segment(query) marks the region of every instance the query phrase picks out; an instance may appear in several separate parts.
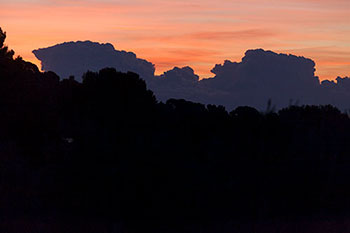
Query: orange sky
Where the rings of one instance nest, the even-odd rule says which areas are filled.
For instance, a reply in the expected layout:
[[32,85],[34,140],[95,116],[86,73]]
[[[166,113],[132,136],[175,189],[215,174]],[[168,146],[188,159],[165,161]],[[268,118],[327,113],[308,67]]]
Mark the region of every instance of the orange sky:
[[110,42],[119,50],[133,51],[140,57],[148,60],[156,65],[156,73],[159,74],[176,66],[191,66],[202,78],[213,76],[210,71],[213,67],[227,59],[239,62],[247,49],[261,48],[278,52],[290,53],[311,58],[317,63],[317,74],[322,79],[333,79],[339,76],[350,76],[350,0],[215,0],[70,0],[0,0],[0,26],[8,33],[7,43],[17,54],[37,64],[40,64],[31,53],[33,49],[45,47],[66,41],[89,40],[100,42]]

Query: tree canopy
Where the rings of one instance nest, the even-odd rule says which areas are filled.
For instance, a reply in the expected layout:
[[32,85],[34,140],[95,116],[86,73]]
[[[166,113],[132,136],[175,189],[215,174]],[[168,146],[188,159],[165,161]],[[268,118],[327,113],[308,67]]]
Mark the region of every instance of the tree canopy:
[[[349,214],[350,202],[349,161],[350,143],[350,120],[348,115],[331,106],[293,106],[277,111],[260,112],[251,107],[241,106],[228,113],[223,106],[205,105],[180,99],[170,99],[166,103],[158,102],[143,80],[135,72],[121,73],[112,68],[105,68],[97,72],[86,71],[82,83],[75,81],[74,77],[62,80],[53,72],[40,72],[36,66],[19,58],[13,59],[14,53],[4,45],[6,35],[0,28],[0,174],[2,178],[0,184],[0,223],[20,218],[35,218],[42,219],[46,216],[60,220],[91,222],[95,221],[107,224],[120,223],[124,232],[172,232],[186,229],[201,232],[205,229],[216,231],[227,221],[241,221],[252,223],[277,218],[287,219],[302,216],[332,216]],[[204,228],[191,228],[198,225]]]

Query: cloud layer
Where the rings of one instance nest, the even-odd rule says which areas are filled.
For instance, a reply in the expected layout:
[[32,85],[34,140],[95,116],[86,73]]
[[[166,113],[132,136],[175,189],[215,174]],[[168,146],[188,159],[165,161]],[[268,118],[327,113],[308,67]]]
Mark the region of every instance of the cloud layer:
[[184,99],[209,104],[223,105],[229,109],[244,105],[252,106],[261,110],[265,110],[269,101],[278,109],[292,104],[332,104],[344,110],[350,108],[350,79],[338,77],[335,82],[326,80],[321,83],[315,73],[315,62],[307,58],[293,55],[281,54],[261,49],[247,51],[240,62],[234,62],[227,60],[222,64],[217,64],[211,71],[215,77],[200,80],[191,67],[176,67],[158,76],[154,75],[154,68],[153,64],[137,57],[134,53],[115,50],[111,44],[101,44],[88,41],[82,42],[78,41],[65,43],[50,47],[32,51],[42,63],[42,69],[46,71],[51,70],[57,73],[64,78],[74,74],[78,79],[88,70],[96,71],[105,67],[113,67],[122,72],[132,71],[139,74],[147,83],[149,88],[153,90],[159,100],[164,101],[170,98]]

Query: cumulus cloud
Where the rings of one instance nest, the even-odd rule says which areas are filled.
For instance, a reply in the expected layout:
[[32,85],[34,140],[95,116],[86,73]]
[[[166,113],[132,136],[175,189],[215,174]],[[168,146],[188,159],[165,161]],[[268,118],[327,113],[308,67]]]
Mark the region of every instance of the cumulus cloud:
[[166,85],[175,86],[192,86],[197,84],[199,80],[199,76],[195,74],[193,69],[192,68],[187,66],[187,67],[180,68],[176,67],[171,70],[165,72],[160,76],[159,81],[164,83]]
[[63,78],[67,78],[68,76],[73,75],[80,81],[82,76],[87,70],[96,71],[106,67],[114,67],[118,70],[124,72],[131,71],[139,74],[143,79],[149,79],[153,77],[155,69],[153,64],[145,60],[137,58],[134,53],[130,52],[116,50],[111,43],[104,44],[88,41],[80,41],[76,42],[68,42],[56,45],[51,47],[39,49],[33,51],[34,55],[41,61],[43,71],[53,71]]
[[294,102],[315,104],[317,100],[316,96],[320,95],[318,88],[320,84],[317,76],[315,76],[315,63],[311,60],[303,57],[299,57],[292,55],[278,54],[271,51],[267,51],[260,49],[255,50],[248,50],[243,58],[241,62],[237,62],[225,61],[223,65],[216,65],[212,70],[216,77],[201,81],[202,85],[208,87],[224,91],[229,95],[230,103],[225,104],[232,106],[243,105],[250,105],[260,109],[267,105],[268,99],[278,107],[282,107]]
[[[256,50],[248,50],[240,63],[227,61],[222,65],[216,65],[212,71],[217,76],[210,81],[216,80],[225,81],[226,84],[221,87],[229,88],[235,87],[242,88],[252,88],[257,87],[261,89],[270,88],[278,89],[285,88],[306,87],[310,88],[317,86],[319,83],[318,77],[314,76],[315,68],[315,64],[312,60],[302,57],[298,57],[293,55],[279,54],[269,51],[265,51],[261,49]],[[231,85],[228,87],[227,82]]]
[[343,110],[349,111],[350,109],[350,78],[348,77],[340,78],[342,77],[337,77],[335,81],[333,81],[325,80],[321,82],[322,95],[321,99],[323,103],[331,104]]
[[159,100],[164,101],[170,98],[184,99],[209,104],[225,105],[229,110],[242,105],[251,106],[262,110],[266,109],[269,100],[277,109],[293,104],[332,104],[342,109],[350,109],[350,77],[338,78],[334,81],[324,81],[320,83],[319,79],[315,74],[315,62],[308,58],[266,51],[262,49],[248,50],[240,62],[234,62],[227,60],[222,64],[216,65],[211,71],[215,76],[208,79],[200,80],[191,67],[176,67],[158,76],[154,76],[154,65],[146,60],[138,59],[135,54],[117,50],[110,44],[102,44],[90,42],[70,42],[43,49],[35,50],[34,54],[42,61],[42,69],[55,71],[62,77],[67,77],[72,74],[79,77],[88,70],[95,71],[105,67],[114,67],[121,72],[132,71],[137,73],[146,81],[149,88],[153,90]]
[[161,75],[155,77],[153,82],[149,86],[154,92],[159,100],[164,101],[170,98],[181,98],[194,101],[197,100],[196,97],[201,94],[198,93],[199,89],[198,87],[199,83],[199,76],[195,74],[193,69],[187,66],[182,68],[176,67],[171,70],[165,72]]

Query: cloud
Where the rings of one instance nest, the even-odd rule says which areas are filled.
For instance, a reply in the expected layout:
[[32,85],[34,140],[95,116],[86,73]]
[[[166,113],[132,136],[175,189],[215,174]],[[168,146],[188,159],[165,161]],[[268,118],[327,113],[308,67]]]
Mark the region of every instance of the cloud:
[[215,77],[201,80],[191,67],[187,66],[181,68],[176,67],[158,76],[154,74],[154,67],[152,63],[138,58],[134,53],[115,50],[112,44],[103,44],[87,41],[83,42],[79,41],[60,44],[47,48],[32,51],[42,62],[42,69],[46,71],[51,70],[56,72],[62,77],[67,77],[72,74],[79,77],[88,70],[96,71],[105,67],[113,67],[122,72],[132,71],[140,74],[141,78],[145,79],[149,88],[153,90],[159,100],[164,101],[170,98],[184,99],[202,103],[223,105],[230,109],[243,105],[255,107],[261,110],[266,109],[269,99],[276,108],[286,107],[291,104],[332,104],[343,109],[350,109],[350,77],[338,78],[334,81],[324,81],[320,83],[319,79],[315,74],[315,62],[305,57],[267,51],[262,49],[248,50],[240,62],[234,62],[227,60],[222,64],[217,64],[211,71]]
[[213,79],[202,80],[201,84],[206,87],[227,92],[231,103],[225,103],[231,107],[239,105],[248,105],[263,109],[266,105],[269,99],[278,107],[285,106],[294,101],[298,101],[301,103],[314,103],[313,98],[316,94],[319,84],[319,80],[315,73],[315,63],[311,60],[303,57],[299,57],[292,55],[282,54],[278,54],[271,51],[267,51],[260,49],[255,50],[248,50],[243,57],[241,62],[237,62],[225,61],[224,64],[215,66],[211,71],[216,75]]
[[198,87],[199,81],[199,76],[195,74],[193,69],[187,66],[182,68],[176,67],[171,70],[165,72],[161,75],[154,78],[154,82],[149,85],[150,89],[153,90],[159,100],[164,101],[168,100],[170,98],[184,99],[191,100],[196,100],[196,96],[200,95],[198,94],[199,89]]
[[124,72],[131,71],[139,74],[145,80],[153,78],[155,69],[153,64],[145,60],[137,58],[134,53],[130,52],[115,50],[112,44],[104,44],[88,41],[80,41],[76,42],[68,42],[49,47],[32,51],[41,62],[43,71],[53,71],[65,79],[72,74],[80,81],[82,76],[87,70],[96,71],[106,67],[114,67],[118,70]]
[[[219,88],[237,88],[241,89],[252,88],[269,89],[273,87],[275,89],[291,89],[303,87],[306,88],[314,87],[319,84],[318,77],[315,76],[315,64],[312,60],[302,57],[298,57],[293,55],[279,54],[269,51],[265,51],[261,49],[255,50],[248,50],[240,63],[227,61],[222,65],[216,65],[211,72],[217,75],[214,79],[206,80],[209,82],[216,82],[220,83],[222,79],[227,83]],[[230,85],[226,86],[229,81]]]
[[192,68],[187,66],[187,67],[180,68],[176,67],[173,69],[166,72],[160,76],[160,80],[168,85],[172,86],[176,85],[185,86],[192,86],[197,84],[199,80],[199,76],[195,74],[193,69]]
[[[247,51],[241,62],[232,62],[227,60],[222,64],[216,65],[211,71],[215,76],[211,78],[198,81],[197,83],[189,82],[184,85],[183,80],[189,80],[193,81],[195,76],[194,72],[184,72],[180,69],[176,68],[170,72],[165,72],[161,77],[165,80],[170,79],[174,82],[167,84],[167,91],[162,92],[162,99],[173,97],[183,98],[208,104],[218,104],[226,106],[229,109],[244,105],[251,106],[262,110],[266,109],[269,99],[277,109],[285,107],[291,104],[332,104],[344,110],[350,108],[350,79],[346,77],[342,78],[338,77],[335,81],[325,81],[320,83],[319,79],[315,74],[315,62],[305,57],[273,52],[260,49]],[[154,90],[161,90],[166,85],[161,85]]]

